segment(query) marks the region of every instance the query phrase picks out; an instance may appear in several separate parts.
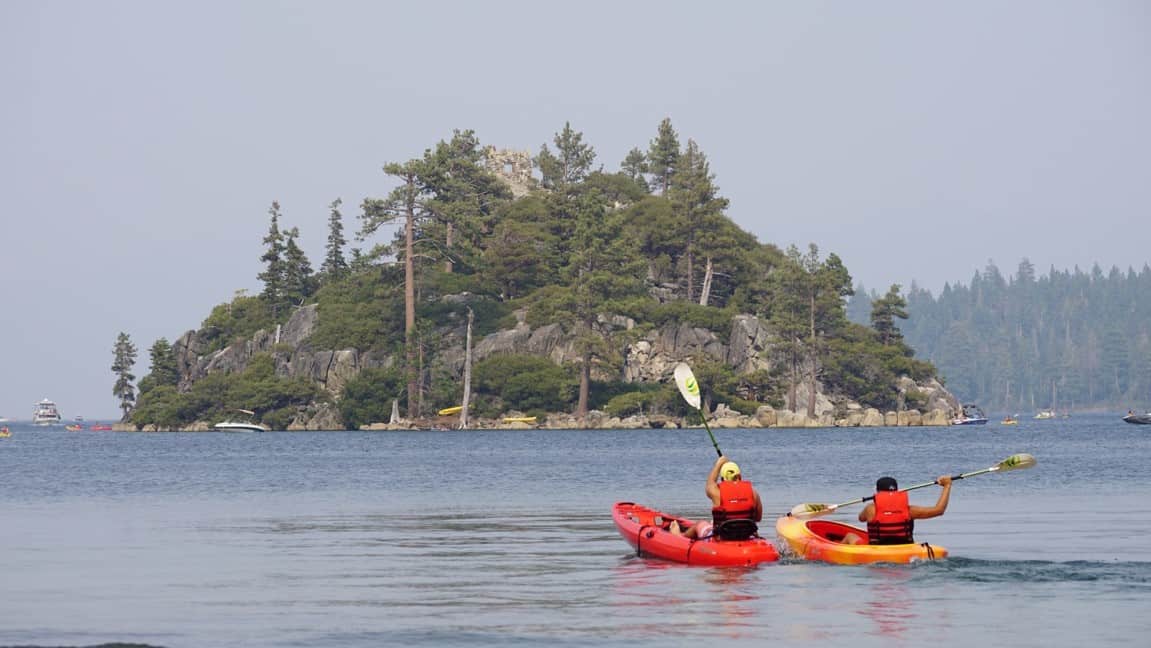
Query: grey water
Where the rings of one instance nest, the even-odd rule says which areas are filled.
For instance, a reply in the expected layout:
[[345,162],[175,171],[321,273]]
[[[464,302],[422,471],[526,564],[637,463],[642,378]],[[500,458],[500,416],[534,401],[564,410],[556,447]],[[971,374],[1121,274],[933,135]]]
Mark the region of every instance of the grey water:
[[[1151,622],[1151,428],[1125,424],[1117,414],[944,428],[714,430],[719,445],[758,487],[766,505],[764,532],[771,533],[772,520],[800,502],[839,503],[869,494],[878,475],[891,474],[904,486],[991,466],[1013,453],[1030,452],[1039,463],[1028,470],[987,474],[956,483],[947,515],[917,525],[917,539],[948,547],[950,559],[914,565],[836,566],[789,559],[753,568],[693,568],[634,556],[611,522],[612,502],[626,500],[697,517],[708,514],[702,487],[716,454],[704,430],[191,433],[70,432],[9,423],[13,437],[0,439],[0,646],[86,646],[117,642],[176,648],[208,646],[564,645],[663,646],[729,640],[781,646],[820,646],[849,640],[856,646],[924,645],[1109,646],[1147,645]],[[933,486],[912,492],[912,503],[931,504],[939,491]],[[859,508],[848,505],[832,518],[851,521]]]

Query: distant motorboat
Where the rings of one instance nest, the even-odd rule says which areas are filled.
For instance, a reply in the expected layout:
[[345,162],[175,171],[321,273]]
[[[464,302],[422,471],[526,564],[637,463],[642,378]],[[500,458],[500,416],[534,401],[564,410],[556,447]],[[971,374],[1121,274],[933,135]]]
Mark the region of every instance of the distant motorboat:
[[1151,412],[1141,414],[1137,414],[1132,411],[1129,411],[1128,415],[1124,416],[1122,420],[1128,423],[1137,424],[1151,424]]
[[236,411],[248,415],[242,420],[228,420],[217,423],[213,425],[213,429],[219,431],[246,432],[267,432],[272,429],[264,424],[253,422],[251,418],[255,416],[255,412],[250,410],[239,409]]
[[987,423],[988,419],[982,409],[978,406],[974,404],[964,404],[961,415],[951,420],[951,425],[982,425]]
[[43,426],[58,424],[62,421],[56,403],[46,398],[36,404],[32,420],[33,424]]
[[1036,419],[1052,419],[1056,418],[1056,413],[1052,410],[1041,410],[1033,417]]

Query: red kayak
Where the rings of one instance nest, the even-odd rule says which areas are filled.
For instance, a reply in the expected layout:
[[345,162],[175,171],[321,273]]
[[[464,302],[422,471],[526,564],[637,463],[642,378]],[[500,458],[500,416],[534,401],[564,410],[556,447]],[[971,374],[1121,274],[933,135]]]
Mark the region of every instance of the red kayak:
[[750,566],[779,560],[779,554],[772,542],[756,535],[740,540],[713,538],[694,540],[670,532],[668,528],[672,520],[677,521],[681,529],[687,529],[696,523],[692,520],[670,515],[630,502],[618,502],[613,507],[613,520],[621,535],[641,555],[692,565],[711,566]]

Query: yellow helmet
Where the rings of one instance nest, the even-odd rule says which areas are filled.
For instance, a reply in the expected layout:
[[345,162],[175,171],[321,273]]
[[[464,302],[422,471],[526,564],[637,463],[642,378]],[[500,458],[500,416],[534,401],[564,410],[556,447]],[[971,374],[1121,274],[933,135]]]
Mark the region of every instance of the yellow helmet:
[[732,481],[739,477],[741,473],[739,466],[735,462],[728,461],[722,465],[719,473],[722,480],[725,481]]

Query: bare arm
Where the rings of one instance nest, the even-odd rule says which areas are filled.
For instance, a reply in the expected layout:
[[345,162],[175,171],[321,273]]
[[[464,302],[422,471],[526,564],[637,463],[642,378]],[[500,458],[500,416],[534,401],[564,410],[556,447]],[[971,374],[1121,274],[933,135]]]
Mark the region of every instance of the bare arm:
[[873,503],[868,503],[860,512],[858,515],[858,520],[862,522],[870,522],[874,517],[875,507]]
[[728,461],[728,457],[720,455],[710,471],[707,480],[705,491],[710,500],[712,501],[713,507],[718,507],[721,503],[721,497],[717,481],[722,465]]
[[942,487],[942,491],[935,505],[931,507],[910,506],[910,511],[912,519],[927,519],[937,517],[943,515],[948,506],[952,482],[950,476],[941,476],[935,481]]

